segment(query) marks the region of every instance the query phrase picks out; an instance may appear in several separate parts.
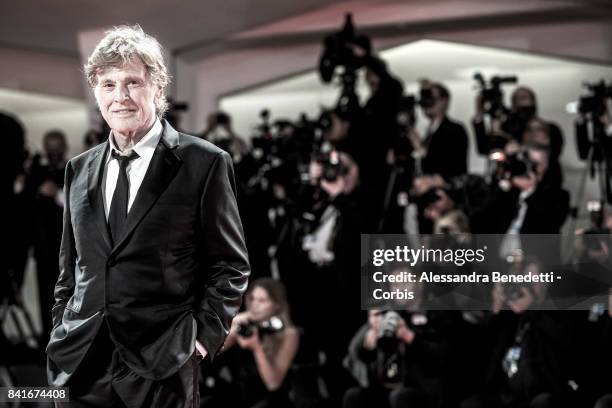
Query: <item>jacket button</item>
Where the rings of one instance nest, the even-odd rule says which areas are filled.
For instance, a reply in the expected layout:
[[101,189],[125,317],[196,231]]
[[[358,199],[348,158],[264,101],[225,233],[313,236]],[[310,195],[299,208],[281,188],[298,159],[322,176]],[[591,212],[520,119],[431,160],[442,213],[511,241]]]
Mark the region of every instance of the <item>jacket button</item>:
[[107,266],[110,267],[112,267],[116,265],[116,259],[114,258],[109,258],[107,262]]

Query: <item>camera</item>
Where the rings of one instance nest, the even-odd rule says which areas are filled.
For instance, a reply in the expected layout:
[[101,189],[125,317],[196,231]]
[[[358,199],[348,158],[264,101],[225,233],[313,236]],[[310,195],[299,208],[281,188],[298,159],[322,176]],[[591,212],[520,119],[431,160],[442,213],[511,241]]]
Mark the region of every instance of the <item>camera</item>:
[[396,119],[397,124],[402,128],[413,128],[416,124],[416,107],[419,106],[426,108],[433,106],[435,100],[431,89],[427,87],[424,87],[420,89],[418,97],[410,94],[404,95],[400,98],[398,112]]
[[390,353],[397,348],[398,341],[396,333],[400,323],[400,315],[394,311],[387,311],[384,316],[377,335],[377,347],[382,351]]
[[369,52],[371,48],[370,40],[366,36],[360,35],[356,35],[352,19],[352,15],[349,13],[345,15],[345,22],[343,28],[339,31],[324,38],[324,49],[319,62],[319,73],[321,78],[324,83],[328,83],[332,80],[337,67],[343,67],[346,72],[353,72],[363,66],[363,59],[355,54],[352,47],[354,45],[358,46]]
[[340,159],[338,151],[332,149],[330,145],[327,142],[322,144],[319,150],[315,155],[315,161],[321,164],[322,168],[322,179],[330,182],[334,182],[341,176],[345,175],[348,170],[343,164]]
[[362,68],[365,62],[365,58],[355,54],[353,47],[357,46],[365,50],[366,54],[369,54],[371,50],[371,44],[369,38],[365,36],[356,34],[352,19],[351,13],[345,15],[345,22],[343,28],[339,31],[324,38],[324,49],[319,62],[319,72],[321,80],[325,83],[331,82],[338,67],[342,67],[341,80],[342,89],[336,107],[336,112],[345,118],[351,118],[360,110],[359,99],[355,91],[356,73],[358,69]]
[[515,154],[509,155],[499,151],[492,153],[490,156],[491,161],[495,162],[496,164],[494,175],[498,180],[510,180],[514,177],[522,177],[526,176],[531,172],[535,172],[536,167],[536,163],[530,160],[526,151],[522,150]]
[[278,333],[284,329],[284,325],[283,320],[276,316],[274,316],[266,320],[259,322],[253,322],[249,321],[248,323],[239,325],[237,333],[240,337],[251,337],[254,331],[254,327],[257,327],[260,336]]
[[400,128],[413,128],[416,124],[416,107],[418,103],[416,97],[413,95],[405,95],[400,98],[399,105],[398,113],[396,117],[396,121]]
[[578,105],[578,111],[582,114],[597,118],[607,112],[606,99],[612,98],[612,84],[606,84],[603,78],[600,82],[594,83],[584,83],[584,87],[588,89],[589,95],[581,96]]
[[441,199],[438,193],[441,191],[445,191],[448,195],[449,191],[439,187],[434,187],[429,189],[422,194],[417,198],[417,203],[423,208],[425,208]]
[[[506,257],[506,261],[509,267],[509,269],[515,273],[523,273],[524,263],[524,255],[522,250],[516,249],[511,254]],[[510,283],[504,283],[503,286],[504,294],[508,300],[512,301],[521,298],[523,295],[523,290],[526,286],[521,283],[512,282]]]
[[490,115],[495,118],[500,118],[508,114],[509,110],[504,104],[503,99],[503,92],[501,88],[502,84],[513,84],[517,83],[518,79],[516,76],[493,76],[490,81],[486,81],[481,73],[475,73],[474,78],[478,84],[480,91],[483,108],[484,113]]

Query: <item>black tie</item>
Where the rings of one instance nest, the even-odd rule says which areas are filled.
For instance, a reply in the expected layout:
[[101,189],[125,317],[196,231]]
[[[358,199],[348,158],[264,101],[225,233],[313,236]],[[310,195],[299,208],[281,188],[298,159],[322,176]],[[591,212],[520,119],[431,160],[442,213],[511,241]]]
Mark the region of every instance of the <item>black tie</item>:
[[113,195],[109,212],[108,223],[113,243],[117,243],[119,237],[127,216],[129,189],[129,184],[127,172],[127,167],[130,161],[140,156],[134,151],[129,155],[122,155],[112,149],[112,157],[118,160],[120,168],[116,185]]

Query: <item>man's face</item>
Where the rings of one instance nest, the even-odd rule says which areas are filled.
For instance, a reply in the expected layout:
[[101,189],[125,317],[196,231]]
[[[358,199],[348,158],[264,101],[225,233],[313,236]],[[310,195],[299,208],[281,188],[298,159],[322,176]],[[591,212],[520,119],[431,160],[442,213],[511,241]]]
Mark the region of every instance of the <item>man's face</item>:
[[45,143],[44,148],[46,153],[50,160],[55,162],[59,162],[63,160],[66,152],[66,145],[65,141],[59,138],[49,138]]
[[545,124],[539,120],[535,119],[528,122],[525,132],[523,136],[523,143],[528,145],[533,144],[545,147],[550,147],[550,138]]
[[122,67],[111,67],[97,75],[97,83],[94,89],[95,97],[103,117],[113,132],[125,136],[140,136],[147,132],[155,120],[155,100],[161,97],[162,91],[159,87],[150,82],[144,66],[140,60],[135,59]]
[[433,105],[423,108],[423,112],[428,119],[433,119],[437,117],[441,117],[445,115],[448,108],[448,99],[441,97],[441,96],[437,88],[432,88],[431,91],[433,99]]
[[345,138],[347,135],[349,125],[348,121],[342,120],[335,112],[330,115],[331,119],[331,127],[326,131],[324,135],[326,139],[333,143],[335,143]]
[[524,88],[517,89],[513,98],[513,104],[515,109],[519,109],[534,106],[534,101],[532,95],[530,91]]
[[370,91],[373,95],[378,90],[380,83],[380,77],[371,70],[370,69],[366,69],[365,79],[370,89]]

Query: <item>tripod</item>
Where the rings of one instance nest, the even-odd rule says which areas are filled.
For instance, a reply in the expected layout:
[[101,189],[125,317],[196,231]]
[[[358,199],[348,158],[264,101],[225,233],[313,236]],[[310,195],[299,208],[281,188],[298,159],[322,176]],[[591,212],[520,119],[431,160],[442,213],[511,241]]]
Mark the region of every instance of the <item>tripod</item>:
[[[600,200],[604,203],[612,204],[612,158],[610,154],[609,148],[606,144],[606,134],[601,123],[593,122],[593,141],[589,143],[587,155],[587,164],[580,178],[580,183],[578,191],[576,203],[572,210],[572,219],[570,231],[575,231],[575,227],[580,214],[580,210],[584,205],[587,175],[592,179],[597,178],[599,190]],[[573,239],[567,239],[564,253],[569,254],[569,261],[573,258],[574,254]],[[588,137],[587,133],[582,137]],[[580,147],[581,140],[578,141]],[[582,141],[583,146],[585,141]],[[586,129],[588,133],[588,127]]]

